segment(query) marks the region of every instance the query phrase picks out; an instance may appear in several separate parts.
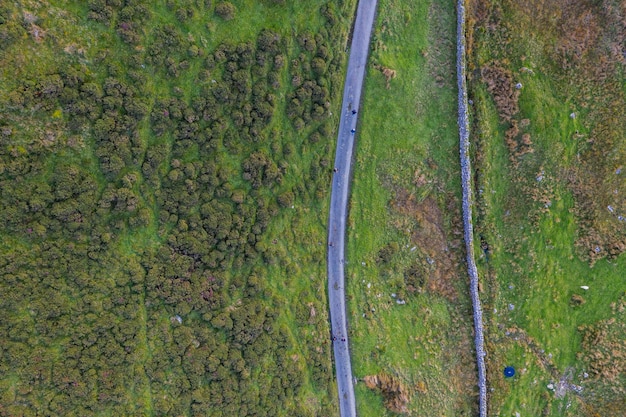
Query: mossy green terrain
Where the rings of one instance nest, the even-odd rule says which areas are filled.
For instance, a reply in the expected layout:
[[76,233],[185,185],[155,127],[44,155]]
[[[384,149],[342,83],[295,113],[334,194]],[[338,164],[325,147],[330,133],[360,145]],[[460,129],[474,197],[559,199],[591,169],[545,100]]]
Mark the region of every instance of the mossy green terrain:
[[60,1],[4,3],[0,7],[0,266],[0,306],[5,313],[0,332],[0,415],[225,415],[334,415],[337,407],[332,368],[325,291],[325,240],[330,170],[337,119],[331,115],[339,105],[345,62],[344,51],[356,2],[305,1],[294,4],[278,1]]
[[[471,314],[462,243],[462,226],[460,214],[460,176],[456,118],[455,31],[456,17],[453,3],[440,1],[412,2],[381,0],[379,6],[358,131],[349,219],[347,265],[349,321],[354,374],[359,380],[356,389],[359,414],[363,416],[386,416],[400,412],[417,416],[450,416],[473,415],[476,409]],[[396,383],[375,384],[373,376]]]
[[[622,415],[625,405],[624,352],[624,241],[623,196],[626,191],[621,171],[626,147],[624,57],[615,47],[624,41],[624,2],[547,2],[471,1],[470,6],[470,97],[473,101],[477,210],[474,228],[482,244],[476,254],[483,283],[482,295],[486,313],[490,415],[594,416],[599,415]],[[505,380],[501,370],[508,365],[516,366],[517,376]]]

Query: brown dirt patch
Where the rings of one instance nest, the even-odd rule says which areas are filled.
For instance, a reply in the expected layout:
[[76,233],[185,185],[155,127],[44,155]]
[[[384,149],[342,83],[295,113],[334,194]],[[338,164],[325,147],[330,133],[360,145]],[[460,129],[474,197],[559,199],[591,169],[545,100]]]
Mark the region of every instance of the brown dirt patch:
[[444,219],[443,214],[437,202],[433,197],[429,196],[418,202],[415,195],[404,189],[398,189],[391,205],[398,213],[410,216],[417,222],[417,227],[411,232],[411,241],[423,256],[405,272],[405,280],[408,292],[415,292],[424,289],[437,293],[453,301],[457,298],[458,293],[454,283],[458,275],[458,266],[461,262],[450,249],[460,244],[458,240],[449,245],[443,226]]
[[521,157],[526,154],[534,152],[532,140],[530,134],[523,131],[530,123],[520,123],[515,117],[519,112],[519,105],[518,103],[520,91],[517,87],[512,74],[510,70],[505,69],[502,65],[495,63],[481,68],[481,76],[494,100],[499,117],[504,122],[509,123],[509,127],[505,133],[505,142],[509,151],[509,158],[513,166],[518,166]]
[[397,74],[396,70],[382,66],[383,65],[374,64],[374,68],[378,70],[382,73],[386,80],[386,88],[389,89],[390,87],[390,81],[395,78],[396,78]]
[[400,379],[394,376],[383,373],[378,375],[365,376],[363,380],[368,388],[374,390],[380,390],[384,399],[384,404],[386,408],[393,412],[403,414],[408,413],[408,404],[410,400],[410,392]]
[[493,97],[500,118],[510,123],[512,117],[519,112],[518,100],[519,98],[519,90],[515,88],[515,83],[511,71],[496,63],[486,66],[481,69],[481,76],[486,85],[489,92]]

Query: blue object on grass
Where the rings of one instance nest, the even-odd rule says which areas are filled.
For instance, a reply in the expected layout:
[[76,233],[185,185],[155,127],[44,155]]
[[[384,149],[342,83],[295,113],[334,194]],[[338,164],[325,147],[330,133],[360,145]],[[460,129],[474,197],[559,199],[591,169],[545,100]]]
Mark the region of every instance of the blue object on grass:
[[511,366],[509,366],[504,368],[504,376],[508,378],[513,377],[515,374],[515,368]]

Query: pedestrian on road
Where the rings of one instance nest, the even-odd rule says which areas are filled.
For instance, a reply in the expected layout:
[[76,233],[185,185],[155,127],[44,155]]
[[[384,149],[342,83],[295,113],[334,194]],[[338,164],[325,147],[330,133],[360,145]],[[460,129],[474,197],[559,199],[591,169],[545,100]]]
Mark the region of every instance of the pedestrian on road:
[[334,168],[333,171],[333,172],[337,173],[338,172],[338,168]]
[[353,134],[357,131],[355,129],[351,129],[351,133]]
[[353,109],[352,112],[353,116],[354,115],[358,112],[357,111]]

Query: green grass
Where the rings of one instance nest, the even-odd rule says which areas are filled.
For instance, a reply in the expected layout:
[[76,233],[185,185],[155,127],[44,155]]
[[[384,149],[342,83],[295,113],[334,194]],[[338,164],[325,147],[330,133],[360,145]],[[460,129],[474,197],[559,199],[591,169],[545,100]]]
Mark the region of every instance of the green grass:
[[[509,7],[500,18],[512,39],[508,44],[495,35],[479,32],[474,42],[475,53],[472,64],[479,68],[496,60],[512,71],[515,82],[522,82],[517,119],[531,121],[520,133],[530,133],[534,151],[517,159],[518,166],[511,163],[503,134],[509,126],[499,121],[496,107],[478,76],[471,84],[474,103],[476,159],[475,167],[478,171],[478,209],[475,230],[489,245],[488,257],[477,249],[479,271],[484,283],[485,322],[487,326],[489,385],[494,390],[490,394],[490,413],[500,415],[513,415],[517,412],[530,415],[571,416],[584,415],[591,400],[585,391],[592,387],[581,375],[588,370],[583,355],[579,325],[592,325],[611,316],[611,306],[623,293],[624,255],[610,261],[602,260],[591,267],[587,260],[581,260],[576,245],[581,233],[581,220],[578,216],[575,191],[568,179],[585,158],[586,142],[594,127],[591,122],[593,116],[579,100],[576,80],[567,78],[551,63],[553,58],[542,45],[554,42],[548,27],[545,32],[527,29],[518,9]],[[572,369],[572,383],[584,386],[580,397],[570,393],[560,400],[546,386],[557,381],[568,369]],[[503,379],[502,367],[513,364],[518,370],[518,376],[510,380]],[[573,306],[570,301],[575,294],[585,299],[584,305]],[[513,334],[520,331],[529,338],[517,340],[505,334],[508,330]],[[624,146],[619,143],[612,143],[616,153]],[[533,72],[521,72],[521,66],[529,67]],[[515,29],[511,30],[511,21],[517,22]],[[603,190],[597,189],[599,199]]]
[[[456,305],[439,295],[429,292],[406,296],[407,305],[398,305],[390,294],[406,295],[404,272],[409,266],[424,261],[426,248],[417,248],[410,235],[422,226],[409,214],[401,214],[390,206],[400,188],[406,190],[420,202],[427,198],[435,200],[443,210],[442,226],[448,239],[452,240],[453,221],[458,214],[460,190],[456,120],[456,97],[454,65],[454,34],[455,14],[453,4],[436,1],[414,4],[389,0],[380,2],[360,117],[350,208],[347,256],[347,287],[353,368],[356,378],[385,372],[399,377],[413,395],[409,407],[409,415],[455,416],[468,415],[474,405],[470,390],[474,381],[469,340],[470,319],[463,269],[455,273],[454,285],[460,291]],[[358,383],[356,389],[358,413],[364,417],[393,415],[384,407],[381,395]],[[377,265],[378,251],[391,242],[398,243],[399,250],[388,264]],[[378,65],[395,70],[398,76],[387,83],[381,72],[374,67]],[[422,173],[427,181],[417,187],[414,182]],[[424,393],[416,391],[417,383],[425,383],[426,389]],[[468,356],[457,355],[459,349],[465,349]],[[452,201],[453,212],[443,208]],[[454,251],[460,263],[461,251]]]

